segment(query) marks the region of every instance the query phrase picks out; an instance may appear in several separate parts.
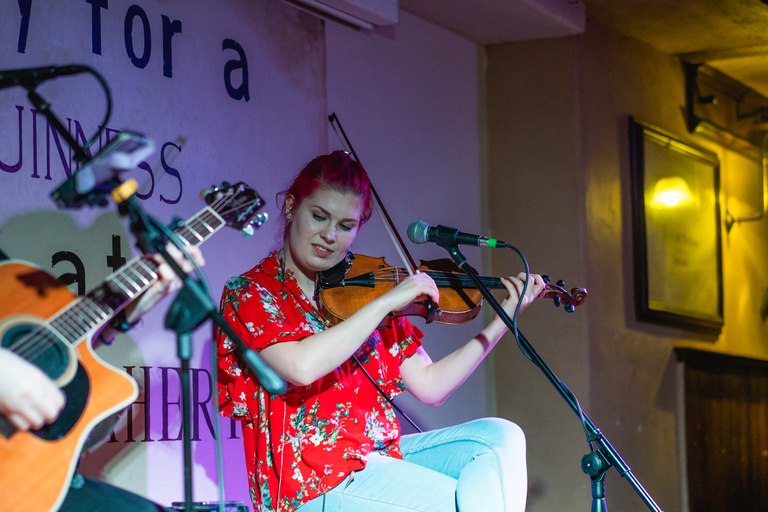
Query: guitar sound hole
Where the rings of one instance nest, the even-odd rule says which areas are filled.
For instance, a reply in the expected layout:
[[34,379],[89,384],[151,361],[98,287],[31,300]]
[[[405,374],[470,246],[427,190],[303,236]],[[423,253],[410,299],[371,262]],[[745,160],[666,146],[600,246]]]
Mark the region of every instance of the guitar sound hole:
[[21,340],[33,331],[38,330],[39,326],[28,324],[12,326],[2,337],[2,346],[11,350],[21,357],[37,366],[54,380],[63,374],[70,364],[70,354],[62,342],[51,332],[44,329],[27,339]]
[[77,370],[75,375],[71,382],[62,388],[66,396],[66,403],[64,408],[55,422],[44,426],[40,429],[31,432],[41,438],[47,440],[55,440],[64,437],[74,426],[82,414],[87,404],[89,394],[90,382],[87,373],[82,365],[78,364]]
[[[20,340],[39,326],[28,324],[14,326],[4,333],[1,343],[3,347],[12,349],[18,355],[38,366],[48,375],[54,379],[63,373],[70,364],[70,354],[62,343],[49,332],[34,336],[34,341]],[[66,397],[66,404],[56,421],[37,430],[30,431],[35,435],[45,440],[54,440],[62,438],[70,431],[80,418],[87,404],[90,388],[90,383],[88,375],[83,366],[78,363],[74,378],[62,389]],[[5,418],[0,416],[0,434],[9,439],[17,429]]]

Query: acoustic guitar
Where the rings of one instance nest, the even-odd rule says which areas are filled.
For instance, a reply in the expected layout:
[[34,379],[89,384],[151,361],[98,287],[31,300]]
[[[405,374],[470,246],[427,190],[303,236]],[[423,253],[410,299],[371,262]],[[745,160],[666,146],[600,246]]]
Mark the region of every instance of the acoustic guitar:
[[[139,256],[126,263],[84,296],[77,297],[51,275],[29,264],[11,260],[0,263],[0,291],[4,298],[0,303],[0,340],[2,346],[39,367],[61,387],[66,396],[65,408],[54,423],[29,432],[18,431],[8,419],[0,413],[0,509],[9,511],[44,512],[57,510],[63,501],[72,478],[80,451],[87,436],[99,421],[131,404],[139,396],[136,382],[124,372],[106,363],[96,355],[91,345],[91,337],[108,323],[116,314],[157,280],[157,264],[149,257]],[[202,194],[208,206],[173,231],[187,244],[197,247],[226,225],[253,233],[253,227],[263,223],[266,214],[255,214],[265,203],[254,190],[242,183],[231,186],[225,183]]]

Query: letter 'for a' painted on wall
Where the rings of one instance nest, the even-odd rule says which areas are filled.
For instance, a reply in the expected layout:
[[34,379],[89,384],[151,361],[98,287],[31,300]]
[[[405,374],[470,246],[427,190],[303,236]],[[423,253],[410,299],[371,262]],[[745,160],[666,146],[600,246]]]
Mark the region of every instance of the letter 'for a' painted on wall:
[[[136,67],[141,69],[145,68],[149,61],[151,56],[151,31],[148,17],[145,11],[139,6],[135,4],[130,6],[126,14],[124,24],[124,31],[125,47],[132,64]],[[135,51],[133,39],[133,28],[135,17],[138,17],[143,30],[143,44],[144,46],[142,56],[138,57]]]
[[[241,45],[232,39],[223,39],[223,50],[235,50],[239,56],[238,60],[230,60],[225,64],[224,71],[224,79],[226,89],[230,97],[236,100],[246,99],[244,101],[249,101],[248,73],[247,60],[245,53]],[[240,86],[236,88],[232,85],[232,73],[237,69],[242,69],[242,82]]]
[[162,15],[163,31],[163,75],[170,78],[172,77],[172,37],[177,33],[182,33],[182,25],[180,20],[173,20],[172,22],[168,16]]

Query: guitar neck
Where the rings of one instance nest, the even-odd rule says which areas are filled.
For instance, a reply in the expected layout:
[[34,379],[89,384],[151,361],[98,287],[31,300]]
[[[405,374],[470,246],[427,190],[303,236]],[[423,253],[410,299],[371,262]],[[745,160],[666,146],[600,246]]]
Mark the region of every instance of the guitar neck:
[[[50,319],[48,326],[73,346],[102,327],[118,312],[134,299],[150,287],[158,278],[157,265],[153,259],[145,254],[134,258],[111,274],[98,286],[82,297],[78,298],[56,315]],[[199,246],[225,225],[225,221],[211,207],[206,207],[180,227],[173,231],[189,246]]]

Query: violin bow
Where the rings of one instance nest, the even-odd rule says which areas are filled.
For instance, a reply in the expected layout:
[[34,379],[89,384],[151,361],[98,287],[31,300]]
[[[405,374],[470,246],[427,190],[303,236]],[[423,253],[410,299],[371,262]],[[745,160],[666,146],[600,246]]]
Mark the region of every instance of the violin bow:
[[[394,246],[406,269],[411,276],[418,272],[415,261],[409,252],[391,218],[383,204],[371,180],[370,185],[374,200],[374,207],[381,219]],[[329,122],[337,136],[343,149],[355,159],[361,166],[365,167],[360,160],[346,134],[337,115],[334,112],[328,116]],[[438,307],[431,299],[426,302],[425,306],[430,313],[435,310],[439,313]]]
[[[391,218],[383,204],[375,188],[371,182],[370,186],[374,199],[374,203],[375,209],[380,217],[398,253],[410,275],[413,275],[416,268],[415,262],[405,245]],[[365,167],[359,159],[346,134],[335,112],[328,116],[329,121],[341,144],[343,149],[353,157],[361,166]]]

